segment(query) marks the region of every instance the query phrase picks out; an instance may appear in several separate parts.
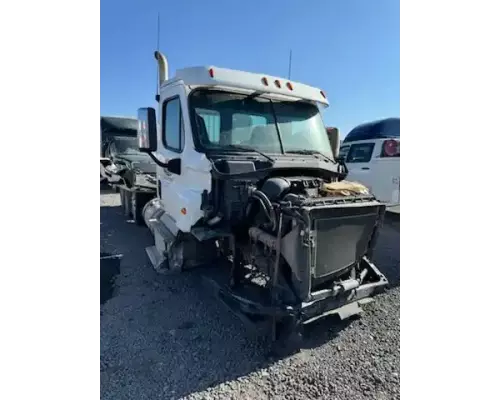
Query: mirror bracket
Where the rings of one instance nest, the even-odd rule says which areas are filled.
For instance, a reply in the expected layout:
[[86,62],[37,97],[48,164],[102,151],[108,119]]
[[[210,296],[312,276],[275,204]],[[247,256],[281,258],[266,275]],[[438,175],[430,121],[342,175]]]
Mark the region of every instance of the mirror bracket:
[[170,172],[174,174],[179,175],[181,174],[181,158],[173,158],[175,159],[170,159],[168,163],[167,164],[167,168]]
[[147,152],[154,162],[159,166],[166,169],[170,172],[174,174],[180,175],[181,173],[181,159],[179,158],[171,159],[165,163],[165,162],[160,161],[152,152]]

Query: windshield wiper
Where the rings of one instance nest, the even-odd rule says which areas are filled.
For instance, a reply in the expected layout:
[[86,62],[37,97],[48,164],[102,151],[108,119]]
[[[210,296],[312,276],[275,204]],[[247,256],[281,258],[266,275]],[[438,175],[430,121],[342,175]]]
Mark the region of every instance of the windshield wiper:
[[266,158],[273,163],[275,162],[275,159],[274,159],[268,155],[250,146],[235,144],[228,144],[230,145],[226,145],[223,147],[249,152],[255,152],[261,155]]
[[327,156],[321,152],[316,150],[307,150],[303,149],[301,150],[297,150],[287,151],[287,153],[304,154],[312,154],[310,155],[316,154],[320,155],[327,159],[333,163],[338,165],[338,172],[341,176],[344,180],[348,173],[348,169],[344,159],[342,158],[335,159],[335,160]]
[[299,149],[301,150],[290,150],[286,151],[286,153],[299,154],[312,155],[316,154],[320,155],[333,163],[337,163],[336,161],[322,153],[322,152],[315,150]]

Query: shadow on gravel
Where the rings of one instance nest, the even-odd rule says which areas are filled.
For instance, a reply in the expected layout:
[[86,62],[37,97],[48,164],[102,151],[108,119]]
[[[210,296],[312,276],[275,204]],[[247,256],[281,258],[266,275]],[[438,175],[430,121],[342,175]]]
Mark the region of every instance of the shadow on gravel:
[[[121,295],[128,289],[120,286],[120,292],[113,300],[113,306],[120,306],[110,314],[107,309],[101,318],[101,399],[169,398],[178,399],[223,384],[237,388],[238,379],[253,373],[259,374],[282,359],[269,356],[269,348],[264,337],[255,336],[242,325],[221,303],[205,292],[196,270],[183,276],[167,277],[148,274],[137,280],[137,286],[143,286],[142,292],[133,297],[131,288],[126,296],[131,300],[135,297],[134,304]],[[332,339],[336,334],[334,322],[330,318],[319,326],[316,322],[306,327],[303,349],[312,349]],[[322,331],[329,322],[328,332]],[[129,273],[123,270],[122,275]]]
[[[106,236],[111,232],[109,228],[121,218],[121,207],[117,206],[109,207],[105,207],[101,206],[100,210],[101,214],[100,216],[101,224],[100,245],[101,249],[100,254],[100,304],[103,305],[114,295],[115,281],[120,272],[122,254],[117,254],[112,247],[106,246]],[[103,190],[101,186],[101,194],[108,194],[106,188]]]
[[400,286],[400,229],[399,218],[386,218],[380,233],[374,254],[374,263],[387,278],[389,282],[389,288]]
[[304,332],[304,337],[303,348],[308,349],[313,349],[323,345],[324,344],[329,342],[334,339],[356,319],[354,317],[346,320],[342,320],[337,316],[328,316],[324,318],[316,321],[306,326]]
[[100,252],[100,304],[102,305],[108,301],[113,295],[115,279],[120,272],[120,268],[121,256]]

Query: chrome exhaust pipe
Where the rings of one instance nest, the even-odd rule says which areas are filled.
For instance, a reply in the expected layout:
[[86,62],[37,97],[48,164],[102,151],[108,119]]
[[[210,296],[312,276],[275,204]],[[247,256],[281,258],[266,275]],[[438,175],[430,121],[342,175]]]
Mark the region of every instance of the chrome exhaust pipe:
[[168,62],[165,56],[160,52],[159,51],[155,51],[154,55],[157,61],[159,70],[159,85],[161,86],[165,81],[169,79],[168,72]]

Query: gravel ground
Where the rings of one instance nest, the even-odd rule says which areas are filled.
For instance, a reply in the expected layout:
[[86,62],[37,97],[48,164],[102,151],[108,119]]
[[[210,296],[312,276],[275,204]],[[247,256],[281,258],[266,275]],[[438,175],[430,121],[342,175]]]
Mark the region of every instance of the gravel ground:
[[113,296],[101,306],[101,399],[108,399],[332,399],[396,399],[400,397],[400,357],[399,231],[398,227],[386,226],[381,235],[375,261],[391,282],[391,288],[376,298],[375,302],[364,307],[366,311],[361,318],[350,322],[340,322],[333,317],[324,319],[307,328],[303,350],[297,354],[280,360],[270,359],[263,341],[248,334],[240,322],[221,303],[211,296],[202,284],[199,274],[192,272],[173,277],[157,275],[149,265],[144,249],[153,242],[147,229],[126,221],[121,214],[118,194],[101,192],[101,252],[122,255],[120,269],[116,276]]

